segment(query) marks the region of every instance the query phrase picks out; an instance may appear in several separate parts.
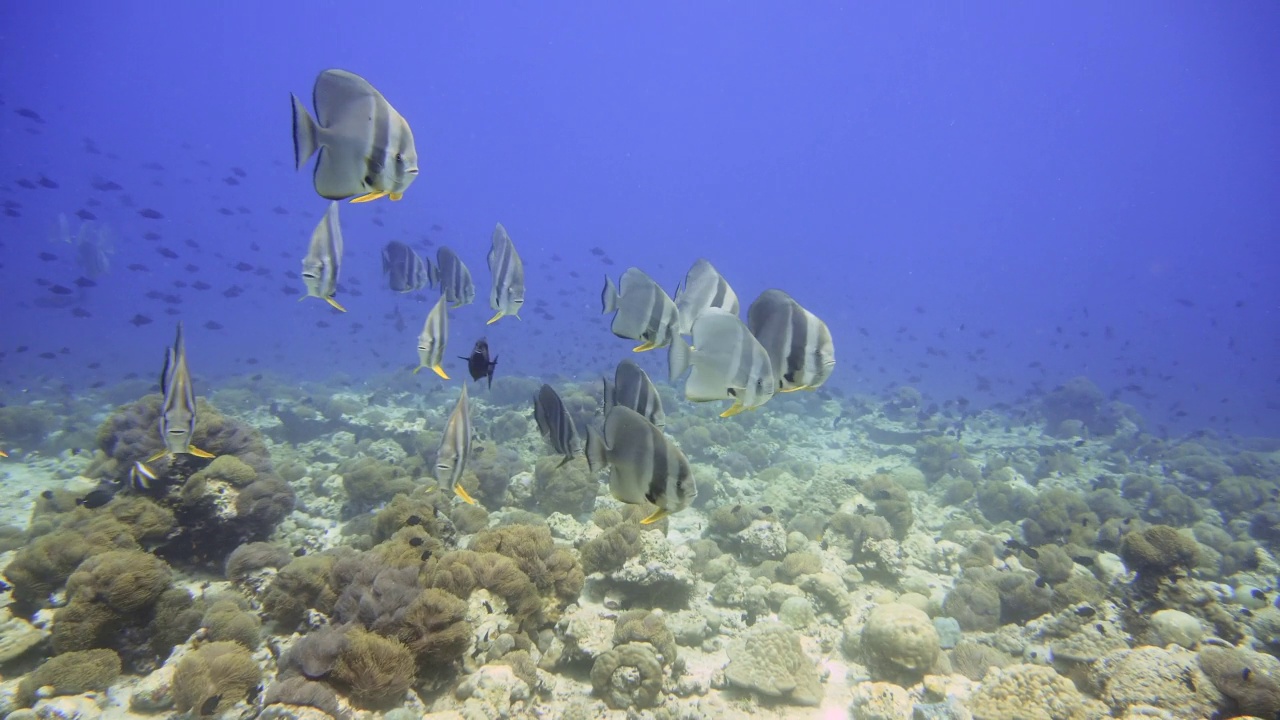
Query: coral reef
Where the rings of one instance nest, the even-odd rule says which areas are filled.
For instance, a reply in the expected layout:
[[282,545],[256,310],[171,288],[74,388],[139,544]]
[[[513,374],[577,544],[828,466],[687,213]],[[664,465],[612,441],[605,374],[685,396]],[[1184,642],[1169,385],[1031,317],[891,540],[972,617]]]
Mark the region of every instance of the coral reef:
[[611,649],[597,656],[592,666],[590,676],[593,691],[613,709],[650,708],[657,706],[661,699],[663,677],[662,666],[650,645],[643,643],[628,643]]
[[889,603],[875,608],[868,617],[861,633],[861,641],[866,663],[874,679],[894,681],[904,685],[914,684],[933,667],[941,652],[938,632],[927,614],[917,608],[899,603]]
[[249,689],[258,685],[262,676],[261,670],[247,648],[235,642],[224,641],[202,644],[180,660],[174,671],[172,683],[174,706],[180,713],[198,709],[200,715],[212,715],[220,708],[227,708],[248,695]]
[[760,623],[728,646],[729,663],[725,669],[725,680],[733,686],[803,706],[816,706],[822,701],[823,690],[815,663],[804,652],[798,634],[781,624]]

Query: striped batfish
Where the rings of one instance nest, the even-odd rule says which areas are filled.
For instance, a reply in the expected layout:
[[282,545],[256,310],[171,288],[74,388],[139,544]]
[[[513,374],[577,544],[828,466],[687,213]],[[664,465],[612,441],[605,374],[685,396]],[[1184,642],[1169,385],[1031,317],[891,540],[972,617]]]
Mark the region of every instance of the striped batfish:
[[197,406],[187,363],[182,323],[179,321],[174,346],[166,350],[166,356],[161,378],[163,397],[159,420],[159,431],[164,448],[148,458],[147,463],[163,457],[178,454],[190,454],[205,458],[212,458],[212,454],[191,445],[197,418]]
[[467,388],[464,384],[458,401],[448,420],[437,454],[434,476],[438,484],[442,486],[447,482],[456,495],[469,504],[477,504],[460,484],[471,452],[473,434]]
[[689,401],[702,402],[729,399],[734,401],[733,405],[721,413],[721,417],[730,417],[746,409],[753,409],[767,402],[775,393],[776,384],[769,355],[738,317],[724,310],[709,308],[702,312],[692,328],[693,348],[678,334],[674,339],[668,355],[670,379],[673,383],[692,365],[692,371],[685,385],[685,396]]
[[330,200],[352,198],[351,202],[366,202],[385,196],[398,201],[419,173],[418,158],[411,130],[407,122],[374,87],[361,77],[343,70],[332,69],[320,72],[313,89],[313,103],[317,119],[312,118],[299,98],[292,94],[293,134],[296,168],[301,169],[313,154],[319,153],[313,176],[314,186],[319,195]]
[[603,435],[594,428],[588,428],[586,455],[592,472],[608,465],[611,469],[609,484],[612,495],[621,502],[632,504],[652,503],[658,508],[641,522],[649,524],[689,506],[697,492],[687,459],[679,448],[655,426],[630,408],[619,405],[611,409],[606,416]]
[[698,259],[690,269],[681,285],[677,289],[674,301],[679,312],[680,325],[679,332],[684,335],[689,335],[692,331],[693,323],[701,312],[708,308],[721,308],[737,316],[740,309],[739,299],[722,275],[705,259]]
[[490,306],[496,313],[487,323],[492,324],[504,316],[509,315],[519,319],[518,314],[523,306],[525,290],[523,263],[503,225],[498,223],[492,235],[491,244],[487,259],[492,281],[490,296]]
[[534,399],[534,416],[540,433],[556,453],[564,456],[560,466],[572,460],[578,449],[578,440],[574,422],[556,391],[549,385],[543,384]]
[[835,363],[834,350],[831,335],[825,323],[781,290],[772,289],[763,292],[748,308],[748,325],[752,333],[760,342],[768,353],[779,392],[788,392],[803,389],[815,389],[823,384],[833,371]]
[[610,328],[616,336],[641,341],[640,345],[634,348],[633,352],[643,352],[668,345],[678,328],[678,312],[675,304],[665,291],[643,271],[633,267],[626,270],[616,288],[611,278],[607,277],[602,296],[603,313],[616,312]]
[[389,241],[384,247],[381,255],[383,273],[387,276],[390,289],[396,292],[405,293],[418,291],[428,284],[429,272],[423,260],[409,245],[396,241]]
[[337,289],[343,250],[343,238],[339,222],[338,202],[331,202],[320,222],[313,231],[308,251],[302,262],[302,277],[308,293],[302,299],[309,297],[316,297],[324,300],[337,310],[345,312],[345,308],[334,299]]
[[475,290],[470,271],[453,250],[443,246],[437,250],[437,263],[429,268],[431,285],[434,287],[438,286],[452,309],[472,303],[475,297]]
[[631,408],[661,429],[665,424],[665,416],[659,394],[646,372],[630,359],[624,359],[617,366],[613,383],[604,377],[604,411],[606,415],[615,406],[619,405]]
[[415,374],[424,368],[430,368],[440,377],[446,380],[450,379],[441,366],[447,342],[449,326],[448,311],[445,297],[441,296],[428,314],[418,341],[419,366],[414,370]]

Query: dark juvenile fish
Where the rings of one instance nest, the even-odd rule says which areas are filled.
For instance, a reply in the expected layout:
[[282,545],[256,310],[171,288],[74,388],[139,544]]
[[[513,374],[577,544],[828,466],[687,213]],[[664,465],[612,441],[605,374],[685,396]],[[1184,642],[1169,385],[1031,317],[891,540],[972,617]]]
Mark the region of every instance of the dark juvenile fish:
[[108,503],[114,496],[114,492],[105,488],[98,488],[89,492],[83,497],[76,500],[77,505],[90,509],[94,509],[102,506]]
[[551,386],[544,384],[534,399],[534,415],[540,434],[556,452],[565,457],[560,464],[563,465],[573,459],[578,450],[578,441],[574,423],[558,394]]
[[468,371],[473,381],[488,377],[488,386],[491,387],[495,368],[497,363],[496,357],[491,360],[488,344],[486,338],[482,338],[475,343],[472,353],[468,356],[459,358],[467,361]]
[[406,293],[418,291],[427,286],[430,274],[423,260],[409,245],[396,241],[389,241],[382,250],[382,270],[387,276],[390,289],[396,292]]

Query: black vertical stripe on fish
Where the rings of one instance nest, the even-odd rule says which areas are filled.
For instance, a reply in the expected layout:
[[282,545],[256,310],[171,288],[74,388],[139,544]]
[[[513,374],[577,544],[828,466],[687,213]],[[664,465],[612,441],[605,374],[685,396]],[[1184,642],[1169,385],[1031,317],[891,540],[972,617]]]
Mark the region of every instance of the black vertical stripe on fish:
[[659,499],[666,494],[668,485],[669,455],[666,447],[654,447],[651,453],[653,460],[653,464],[648,491],[645,497],[652,503],[657,504]]
[[367,190],[374,190],[374,184],[384,173],[389,155],[393,151],[389,146],[389,138],[391,126],[391,117],[384,106],[380,104],[375,104],[374,109],[372,126],[373,132],[371,145],[366,155],[366,174],[364,181]]
[[806,351],[809,342],[807,317],[803,313],[793,312],[790,316],[790,336],[789,351],[784,359],[785,363],[784,371],[778,379],[780,387],[784,382],[791,384],[801,381],[801,377],[806,357]]

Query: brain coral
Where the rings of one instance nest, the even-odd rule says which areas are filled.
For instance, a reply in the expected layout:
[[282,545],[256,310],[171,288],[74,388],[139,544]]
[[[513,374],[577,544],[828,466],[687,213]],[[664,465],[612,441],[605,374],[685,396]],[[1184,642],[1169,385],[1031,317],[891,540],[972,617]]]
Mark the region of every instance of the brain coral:
[[927,614],[915,607],[899,603],[888,603],[875,608],[868,617],[862,632],[862,644],[868,666],[875,679],[904,680],[903,684],[912,684],[932,668],[940,652],[940,640],[936,629]]
[[1003,668],[994,668],[987,673],[979,690],[971,697],[968,706],[975,720],[1091,720],[1107,716],[1107,709],[1100,702],[1085,697],[1070,680],[1058,674],[1049,666],[1019,664]]
[[1223,703],[1223,695],[1198,667],[1196,654],[1181,648],[1172,650],[1151,646],[1113,651],[1090,665],[1092,684],[1101,689],[1100,696],[1111,708],[1115,716],[1121,716],[1133,706],[1149,705],[1163,708],[1174,720],[1197,720],[1214,716]]
[[760,623],[730,644],[728,649],[729,663],[725,670],[725,677],[730,685],[788,701],[798,705],[815,706],[822,702],[823,690],[815,663],[804,653],[799,636],[789,628],[777,623]]

